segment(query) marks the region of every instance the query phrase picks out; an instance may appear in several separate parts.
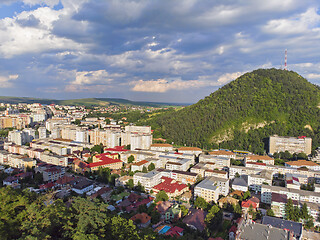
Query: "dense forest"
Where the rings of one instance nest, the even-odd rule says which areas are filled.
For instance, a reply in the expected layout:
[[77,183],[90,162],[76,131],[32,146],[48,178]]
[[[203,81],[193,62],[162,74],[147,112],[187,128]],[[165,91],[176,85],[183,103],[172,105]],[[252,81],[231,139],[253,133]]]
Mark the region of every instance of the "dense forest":
[[313,147],[319,146],[320,140],[320,87],[310,83],[296,72],[276,69],[260,69],[245,74],[216,91],[197,103],[175,112],[159,115],[143,123],[150,124],[155,131],[155,136],[165,138],[170,142],[180,145],[190,145],[206,148],[213,148],[244,149],[258,153],[263,153],[267,148],[267,138],[274,134],[285,136],[298,136],[305,135],[313,138]]

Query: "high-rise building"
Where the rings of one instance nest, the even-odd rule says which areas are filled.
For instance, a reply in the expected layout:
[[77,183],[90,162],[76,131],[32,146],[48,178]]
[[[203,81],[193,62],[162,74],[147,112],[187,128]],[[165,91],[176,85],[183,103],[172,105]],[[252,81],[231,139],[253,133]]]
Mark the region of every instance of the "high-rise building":
[[283,152],[287,151],[291,153],[291,154],[296,153],[302,153],[302,152],[308,155],[311,154],[312,143],[312,139],[308,137],[303,136],[301,137],[286,137],[274,135],[275,136],[270,136],[269,141],[269,153],[274,154],[272,153],[279,152]]

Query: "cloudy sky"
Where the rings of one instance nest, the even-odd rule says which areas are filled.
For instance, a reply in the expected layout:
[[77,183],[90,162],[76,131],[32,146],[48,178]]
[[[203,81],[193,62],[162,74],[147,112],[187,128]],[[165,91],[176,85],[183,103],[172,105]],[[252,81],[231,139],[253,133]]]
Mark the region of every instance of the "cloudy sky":
[[244,73],[259,68],[284,67],[284,51],[288,48],[288,69],[296,71],[313,83],[320,84],[320,1],[316,0],[197,0],[59,0],[0,0],[0,96],[21,96],[64,99],[90,97],[115,97],[136,100],[191,103],[195,102]]

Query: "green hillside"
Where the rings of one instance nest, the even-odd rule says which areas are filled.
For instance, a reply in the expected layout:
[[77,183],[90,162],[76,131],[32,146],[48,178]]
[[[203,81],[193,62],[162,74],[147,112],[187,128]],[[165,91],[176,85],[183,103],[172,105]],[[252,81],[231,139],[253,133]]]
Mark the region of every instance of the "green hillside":
[[219,147],[233,149],[246,149],[258,153],[262,153],[266,147],[267,137],[274,134],[293,136],[305,135],[313,138],[314,146],[319,145],[320,135],[320,107],[320,91],[319,87],[310,83],[295,72],[275,69],[260,69],[245,74],[221,88],[197,103],[175,112],[158,116],[148,122],[155,130],[155,134],[181,145],[190,145],[208,148]]
[[15,104],[20,103],[33,103],[50,104],[73,105],[80,106],[78,105],[89,106],[97,106],[120,105],[140,106],[149,107],[154,107],[175,106],[179,106],[179,104],[169,103],[146,102],[132,101],[126,99],[112,98],[93,98],[73,99],[67,100],[45,99],[38,98],[20,97],[10,97],[2,96],[4,97],[0,97],[0,102]]

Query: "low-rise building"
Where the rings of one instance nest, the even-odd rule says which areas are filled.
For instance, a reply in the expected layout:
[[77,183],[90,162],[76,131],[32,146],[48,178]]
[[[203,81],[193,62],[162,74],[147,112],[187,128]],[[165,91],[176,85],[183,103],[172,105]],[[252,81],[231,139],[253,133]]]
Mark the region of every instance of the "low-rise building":
[[189,189],[188,186],[175,180],[171,178],[165,177],[161,177],[161,183],[160,183],[156,185],[152,188],[153,192],[156,194],[161,191],[165,191],[170,199],[181,195],[185,192],[190,190]]
[[234,178],[232,184],[232,189],[237,190],[244,192],[248,191],[248,185],[247,181],[243,178]]
[[319,171],[320,169],[320,165],[314,162],[305,160],[296,160],[298,161],[293,161],[285,162],[285,166],[287,167],[296,168],[306,167],[307,168],[315,171]]
[[257,191],[261,192],[261,185],[263,184],[272,186],[272,179],[273,173],[272,171],[262,170],[261,172],[256,174],[252,174],[248,175],[248,185],[250,190]]
[[162,151],[173,151],[173,146],[171,144],[161,143],[154,143],[156,144],[152,144],[150,147],[151,150]]
[[268,155],[263,156],[257,155],[247,155],[249,156],[245,156],[245,163],[250,162],[260,162],[270,165],[274,165],[274,160],[273,158],[268,156]]

